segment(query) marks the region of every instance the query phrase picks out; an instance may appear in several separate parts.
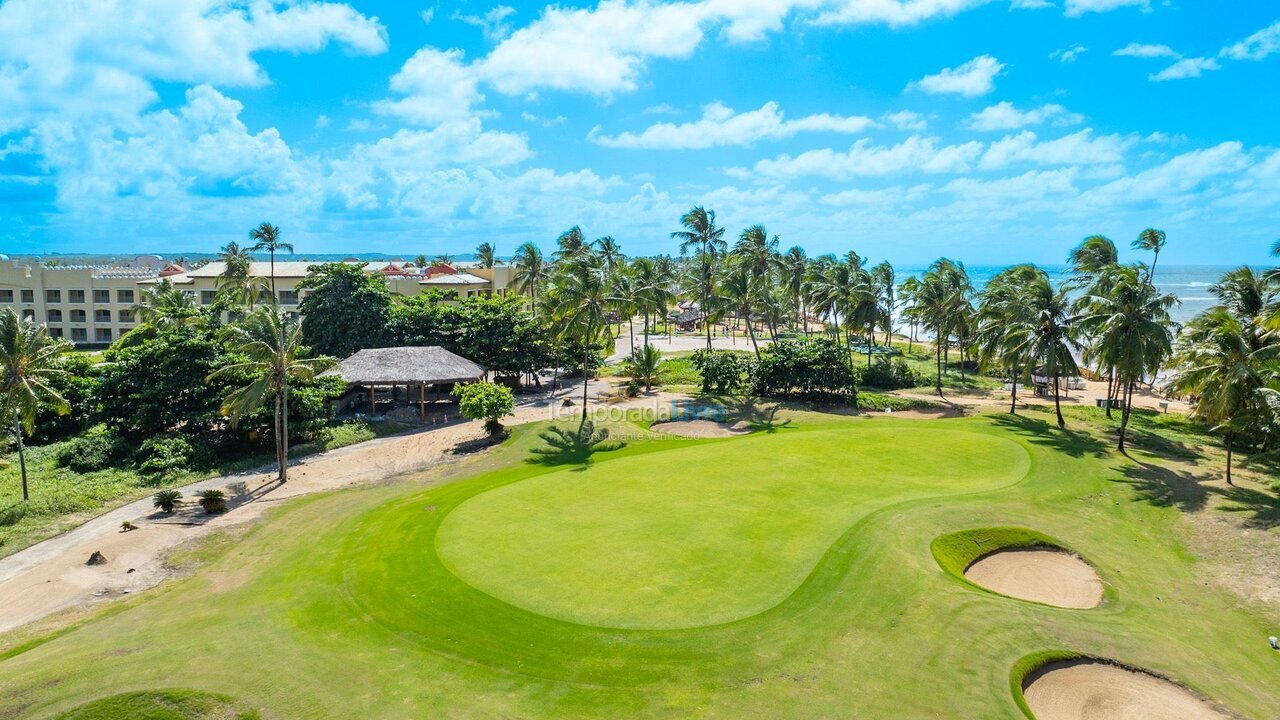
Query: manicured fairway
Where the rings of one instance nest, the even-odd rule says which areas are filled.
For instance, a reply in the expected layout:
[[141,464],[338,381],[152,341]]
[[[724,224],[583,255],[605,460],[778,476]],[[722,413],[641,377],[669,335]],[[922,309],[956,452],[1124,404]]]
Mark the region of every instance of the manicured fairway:
[[[838,537],[875,508],[911,497],[948,495],[1009,485],[1025,475],[1030,461],[1024,448],[1007,439],[936,428],[867,426],[854,433],[847,429],[766,435],[617,460],[581,471],[565,470],[491,490],[466,501],[445,519],[436,541],[445,565],[467,583],[507,602],[548,616],[585,624],[629,628],[695,627],[731,621],[766,610],[793,592]],[[912,453],[913,462],[901,462],[904,453]]]
[[[61,635],[0,658],[0,718],[48,718],[124,692],[173,688],[229,696],[239,709],[270,719],[533,718],[1024,719],[1011,685],[1011,668],[1058,650],[1089,653],[1160,673],[1255,720],[1275,717],[1280,658],[1264,641],[1280,624],[1206,582],[1182,543],[1179,511],[1140,500],[1133,487],[1133,464],[1089,437],[1060,433],[1033,420],[986,417],[956,420],[861,419],[800,414],[786,430],[731,439],[637,441],[584,467],[548,467],[525,462],[535,433],[521,428],[512,443],[443,479],[439,473],[384,486],[329,494],[287,504],[245,535],[220,539],[201,551],[209,564],[194,575]],[[1089,610],[1061,609],[1000,596],[966,582],[955,567],[941,568],[930,544],[942,534],[991,527],[1032,529],[1086,557],[1106,584],[1103,605]],[[964,550],[942,543],[944,561]]]

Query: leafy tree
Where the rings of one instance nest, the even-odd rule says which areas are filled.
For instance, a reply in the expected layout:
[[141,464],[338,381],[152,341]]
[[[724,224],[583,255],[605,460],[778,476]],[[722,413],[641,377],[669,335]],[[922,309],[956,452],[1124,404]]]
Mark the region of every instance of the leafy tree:
[[66,372],[60,360],[72,348],[68,342],[49,338],[46,326],[20,320],[13,310],[7,308],[0,312],[0,413],[5,417],[17,445],[20,467],[23,501],[29,501],[28,479],[23,434],[32,435],[41,403],[50,404],[63,413],[70,411],[66,401],[52,386],[53,379]]
[[523,308],[523,300],[516,296],[472,296],[459,303],[446,303],[438,293],[407,298],[393,305],[386,338],[393,345],[437,345],[471,359],[492,371],[501,374],[535,373],[555,361],[550,346],[550,328]]
[[489,382],[476,382],[457,386],[453,391],[453,395],[458,398],[460,411],[465,418],[476,420],[484,419],[486,431],[491,435],[498,435],[503,429],[500,419],[514,413],[515,399],[510,389],[504,386]]
[[750,373],[751,365],[744,361],[743,357],[737,353],[725,350],[709,350],[701,349],[692,354],[691,363],[699,372],[702,378],[702,393],[714,392],[722,394],[736,391],[742,388]]
[[289,379],[307,382],[336,363],[331,357],[305,357],[308,349],[303,346],[301,325],[273,308],[262,308],[227,329],[227,344],[230,349],[244,357],[244,361],[227,365],[212,372],[207,379],[211,381],[225,379],[235,380],[247,376],[250,383],[226,394],[222,409],[235,425],[244,416],[261,408],[270,397],[274,405],[274,426],[279,482],[286,483],[289,440]]
[[96,400],[98,381],[98,372],[92,360],[83,353],[68,352],[60,357],[57,367],[63,371],[52,375],[47,380],[49,387],[67,403],[65,408],[58,402],[48,399],[42,399],[38,407],[37,414],[30,440],[32,444],[45,444],[74,436],[90,426]]
[[366,273],[363,265],[348,263],[327,263],[309,267],[310,275],[297,286],[310,292],[300,301],[299,310],[303,318],[301,327],[305,344],[320,354],[344,358],[362,349],[383,346],[391,308],[390,292],[383,277]]
[[828,338],[817,337],[806,339],[782,339],[766,348],[754,374],[752,392],[757,395],[780,397],[795,396],[812,399],[852,401],[856,408],[857,399],[856,378],[848,363],[846,350],[838,343]]

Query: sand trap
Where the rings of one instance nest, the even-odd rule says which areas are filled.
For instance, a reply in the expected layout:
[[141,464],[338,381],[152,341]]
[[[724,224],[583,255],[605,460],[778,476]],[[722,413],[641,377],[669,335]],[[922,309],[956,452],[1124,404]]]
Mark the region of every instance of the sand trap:
[[1094,569],[1077,557],[1064,551],[1048,548],[1003,549],[981,558],[964,571],[965,577],[973,583],[1006,596],[1072,609],[1084,609],[1096,607],[1102,601],[1103,589],[1101,581]]
[[731,424],[706,420],[689,420],[685,421],[670,421],[655,423],[651,426],[651,431],[693,438],[705,438],[737,436],[749,433],[751,429],[741,422]]
[[1047,665],[1031,674],[1024,683],[1024,697],[1036,720],[1229,720],[1230,716],[1216,710],[1187,690],[1173,683],[1148,674],[1097,661],[1081,660]]

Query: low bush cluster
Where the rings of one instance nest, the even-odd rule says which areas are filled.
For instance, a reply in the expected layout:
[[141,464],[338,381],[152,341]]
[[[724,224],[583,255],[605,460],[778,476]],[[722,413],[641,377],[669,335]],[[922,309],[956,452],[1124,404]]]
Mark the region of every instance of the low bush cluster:
[[739,353],[721,350],[698,350],[691,357],[691,363],[701,376],[702,392],[734,393],[748,387],[755,363],[754,359]]
[[859,372],[860,384],[884,390],[892,390],[918,387],[921,383],[922,379],[919,373],[913,369],[901,358],[895,358],[891,359],[882,357],[874,361],[870,367],[862,368]]

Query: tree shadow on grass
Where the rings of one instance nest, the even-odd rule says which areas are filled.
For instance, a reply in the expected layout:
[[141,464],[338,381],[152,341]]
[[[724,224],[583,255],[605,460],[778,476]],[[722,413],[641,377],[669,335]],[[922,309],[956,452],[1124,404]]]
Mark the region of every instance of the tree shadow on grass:
[[1280,498],[1276,494],[1238,486],[1222,488],[1214,488],[1213,492],[1220,495],[1228,502],[1233,504],[1222,506],[1224,511],[1244,515],[1244,523],[1252,528],[1269,530],[1280,526]]
[[576,465],[575,471],[584,471],[592,463],[593,457],[596,453],[620,449],[625,444],[618,440],[609,440],[609,431],[603,428],[597,429],[592,421],[588,420],[573,428],[551,427],[538,434],[546,445],[530,449],[532,456],[525,461],[538,465],[559,466]]
[[1142,463],[1135,460],[1137,464],[1125,466],[1119,469],[1124,479],[1117,481],[1131,485],[1142,499],[1158,507],[1175,507],[1183,511],[1195,511],[1203,509],[1207,505],[1211,489],[1202,484],[1202,478],[1193,473],[1180,471],[1161,466]]
[[1109,445],[1089,433],[1070,429],[1060,429],[1044,420],[1006,413],[992,417],[996,425],[1025,438],[1033,444],[1047,447],[1076,458],[1091,456],[1100,458],[1106,456]]
[[5,527],[14,525],[21,521],[26,515],[28,508],[28,504],[23,502],[16,502],[8,506],[0,509],[0,527]]
[[782,403],[771,401],[764,402],[748,398],[734,398],[722,400],[723,404],[728,412],[730,419],[734,419],[745,424],[751,431],[773,433],[792,424],[790,418],[780,422],[777,418],[777,413],[785,408]]

